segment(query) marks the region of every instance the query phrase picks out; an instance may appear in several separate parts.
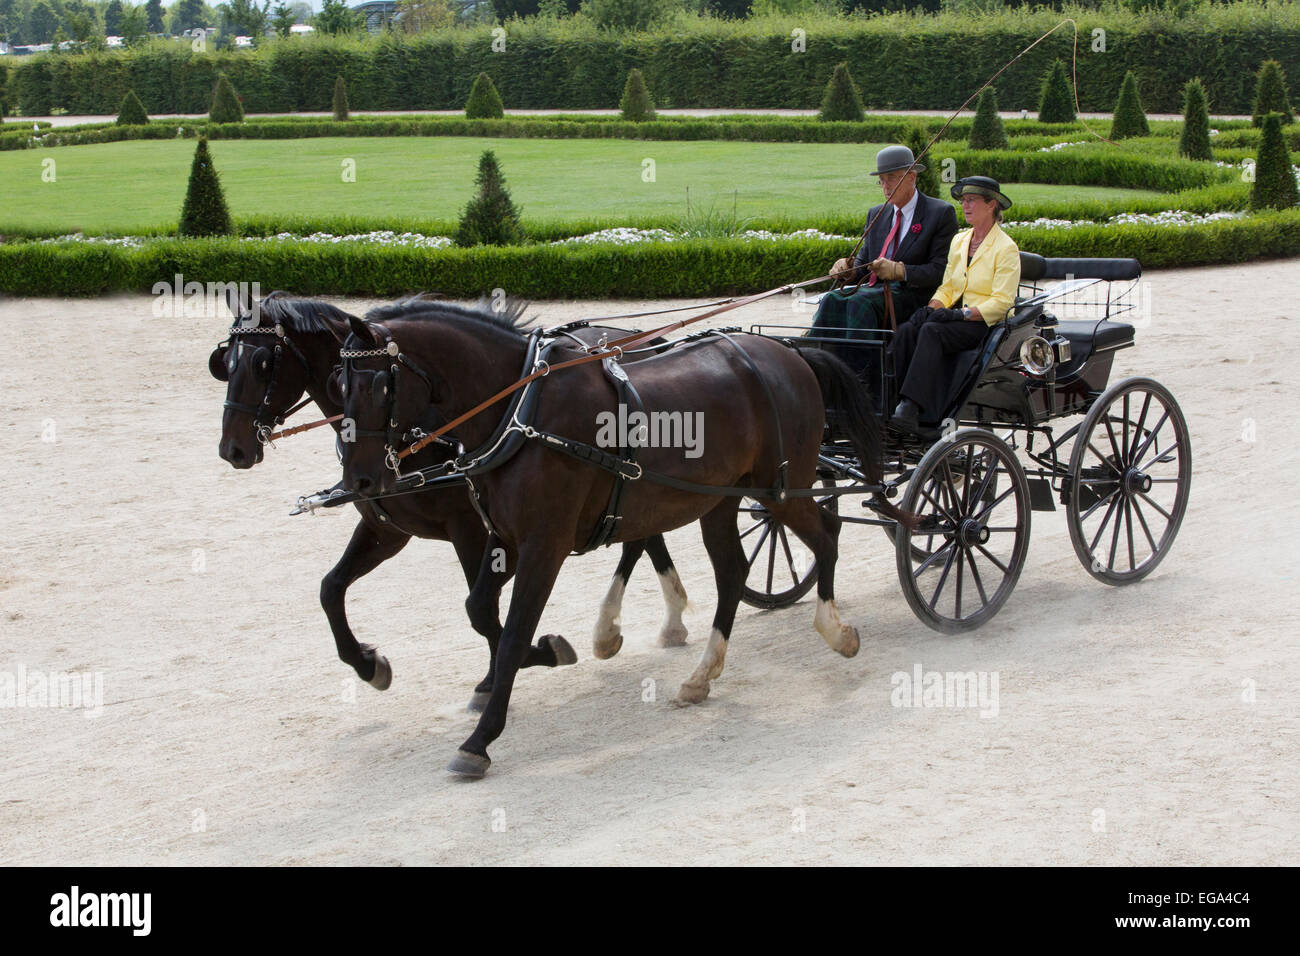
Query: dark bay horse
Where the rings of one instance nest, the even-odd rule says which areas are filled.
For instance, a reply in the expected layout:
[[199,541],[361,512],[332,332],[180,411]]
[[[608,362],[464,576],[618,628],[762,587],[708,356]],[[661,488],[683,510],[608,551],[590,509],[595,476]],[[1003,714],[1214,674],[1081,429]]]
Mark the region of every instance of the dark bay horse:
[[[208,364],[212,375],[228,385],[219,455],[237,469],[251,468],[264,458],[259,429],[272,427],[306,394],[327,418],[342,411],[340,397],[330,389],[331,376],[339,362],[339,349],[349,330],[350,314],[324,302],[292,298],[275,291],[257,303],[244,303],[231,293],[226,302],[236,320],[230,341],[213,351]],[[349,586],[401,551],[413,537],[450,541],[471,589],[482,565],[487,575],[481,590],[497,595],[490,601],[478,601],[470,610],[472,627],[486,638],[494,661],[501,631],[498,603],[500,589],[514,572],[514,551],[501,547],[499,561],[484,561],[496,546],[462,489],[444,489],[355,503],[361,517],[342,556],[321,582],[320,600],[331,627],[340,659],[354,668],[360,679],[383,691],[392,677],[389,661],[371,645],[358,642],[348,623],[344,604]],[[663,587],[667,613],[658,639],[662,647],[685,644],[686,630],[680,618],[688,598],[661,536],[644,541],[627,542],[595,628],[596,657],[610,657],[622,644],[619,621],[622,593],[641,552],[649,552]],[[577,657],[564,637],[546,634],[526,652],[522,667],[574,664]],[[490,694],[495,669],[491,662],[486,676],[476,687],[468,709],[481,712]],[[450,456],[449,447],[433,445],[413,467],[436,464]],[[574,335],[595,342],[601,334],[622,334],[621,330],[581,329]],[[515,321],[524,306],[512,303],[506,313]]]
[[[743,335],[697,340],[625,367],[647,411],[696,417],[702,423],[704,453],[692,458],[680,448],[641,447],[638,462],[644,470],[711,487],[727,486],[766,491],[776,488],[783,471],[791,489],[809,489],[815,480],[828,398],[841,413],[870,480],[880,482],[881,430],[852,371],[833,356],[814,351],[803,353],[769,338]],[[476,728],[447,767],[452,773],[479,778],[491,764],[486,749],[503,731],[513,683],[567,554],[584,543],[607,509],[614,474],[556,449],[544,432],[598,447],[602,416],[606,423],[617,394],[597,362],[557,371],[538,381],[536,406],[529,421],[513,420],[527,438],[508,460],[474,478],[497,536],[518,554],[517,578],[499,649],[491,696]],[[386,419],[403,423],[422,418],[430,407],[449,422],[518,380],[531,340],[510,317],[482,311],[453,310],[428,302],[373,309],[365,322],[355,320],[343,354],[344,412],[358,424],[358,437],[343,450],[345,487],[365,494],[381,493],[395,485],[391,446],[374,432]],[[636,540],[699,520],[717,583],[718,603],[709,640],[697,668],[679,689],[680,703],[702,702],[721,670],[748,566],[736,526],[740,497],[671,487],[646,478],[628,481],[615,540]],[[807,544],[816,559],[818,596],[814,627],[831,648],[849,658],[859,651],[859,633],[839,619],[833,587],[840,519],[804,496],[763,497],[772,515]],[[455,436],[477,457],[485,448],[501,448],[504,401],[456,426]],[[581,354],[559,346],[546,360],[552,365]],[[489,600],[479,581],[468,603]],[[896,517],[904,517],[885,502],[881,507]]]

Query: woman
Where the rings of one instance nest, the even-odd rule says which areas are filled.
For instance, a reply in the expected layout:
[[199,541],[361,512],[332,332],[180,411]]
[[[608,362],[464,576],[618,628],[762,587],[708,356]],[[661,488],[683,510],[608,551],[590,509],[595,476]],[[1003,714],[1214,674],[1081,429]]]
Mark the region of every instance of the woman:
[[981,175],[963,178],[952,187],[951,195],[961,201],[963,215],[971,228],[958,233],[951,242],[944,278],[933,299],[900,326],[889,348],[894,362],[901,400],[894,412],[893,424],[908,431],[917,432],[921,422],[937,423],[949,404],[957,354],[981,345],[989,328],[1003,321],[1014,302],[1020,279],[1019,248],[999,226],[1003,211],[1012,206],[996,180]]

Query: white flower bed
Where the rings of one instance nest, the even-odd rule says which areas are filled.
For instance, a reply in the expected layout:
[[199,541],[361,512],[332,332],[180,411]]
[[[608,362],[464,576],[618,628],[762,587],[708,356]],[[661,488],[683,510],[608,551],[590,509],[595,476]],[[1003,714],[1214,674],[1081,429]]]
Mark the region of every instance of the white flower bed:
[[407,246],[423,248],[443,248],[453,245],[453,239],[443,236],[430,236],[411,232],[399,233],[388,230],[360,234],[336,235],[320,232],[305,236],[284,232],[271,237],[246,237],[243,241],[293,241],[329,244],[344,243],[364,243],[391,246]]
[[129,248],[139,248],[146,242],[146,237],[129,236],[125,237],[102,237],[96,236],[88,237],[80,233],[75,233],[62,236],[40,239],[41,244],[75,242],[121,246]]
[[[607,242],[623,245],[641,242],[667,242],[680,241],[686,238],[683,234],[661,229],[614,228],[554,241],[550,245],[565,245]],[[737,237],[746,240],[771,241],[791,239],[814,239],[836,241],[853,241],[848,237],[829,234],[810,228],[789,233],[776,233],[766,230],[746,230]]]
[[[1207,214],[1199,214],[1178,210],[1167,210],[1155,214],[1123,213],[1111,217],[1102,225],[1120,225],[1137,224],[1159,226],[1186,226],[1197,225],[1218,221],[1244,218],[1245,213],[1224,211]],[[1009,225],[1033,228],[1070,228],[1100,224],[1088,220],[1080,221],[1040,218],[1033,221],[1008,223]]]
[[1037,150],[1040,152],[1051,152],[1074,146],[1086,145],[1088,141],[1078,141],[1074,142],[1057,143],[1046,147],[1042,147]]
[[641,242],[661,242],[672,241],[678,237],[674,234],[662,229],[640,229],[628,227],[619,227],[553,241],[550,245],[565,245],[584,244],[604,242],[625,245]]

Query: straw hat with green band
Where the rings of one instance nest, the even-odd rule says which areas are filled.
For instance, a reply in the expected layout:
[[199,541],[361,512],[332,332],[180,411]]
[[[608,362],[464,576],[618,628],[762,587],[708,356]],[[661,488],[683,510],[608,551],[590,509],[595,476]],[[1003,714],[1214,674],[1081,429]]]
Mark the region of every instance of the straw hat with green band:
[[990,177],[982,176],[971,176],[960,179],[952,186],[951,193],[952,197],[959,199],[966,194],[976,194],[996,201],[1002,210],[1010,209],[1012,202],[1001,192],[999,183]]

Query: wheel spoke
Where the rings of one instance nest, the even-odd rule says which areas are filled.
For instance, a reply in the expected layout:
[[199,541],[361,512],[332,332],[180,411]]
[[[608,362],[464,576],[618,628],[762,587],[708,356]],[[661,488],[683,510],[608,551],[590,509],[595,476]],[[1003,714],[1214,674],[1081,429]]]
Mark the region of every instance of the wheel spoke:
[[766,579],[766,593],[773,594],[773,579],[776,556],[776,546],[779,533],[781,529],[779,525],[774,525],[774,529],[778,533],[769,535],[768,564]]
[[753,550],[748,557],[747,567],[751,569],[757,557],[758,553],[762,548],[763,544],[767,539],[771,531],[772,525],[770,521],[763,524],[763,532]]
[[1136,513],[1140,524],[1144,532],[1151,547],[1153,556],[1158,552],[1158,548],[1154,538],[1151,533],[1138,502],[1135,498],[1132,503],[1134,510]]
[[[1163,450],[1155,449],[1157,456],[1151,460],[1150,465],[1162,464],[1166,464],[1173,460],[1172,456],[1178,449],[1181,443],[1175,442]],[[1135,459],[1133,467],[1139,467],[1141,460]]]
[[1109,442],[1110,442],[1114,456],[1113,460],[1121,474],[1125,463],[1117,441],[1115,436],[1111,419],[1108,414],[1104,420]]
[[1122,476],[1123,472],[1113,461],[1105,456],[1092,444],[1091,439],[1086,443],[1088,448],[1096,454],[1100,462],[1116,472],[1116,474]]
[[1128,545],[1128,553],[1130,565],[1130,571],[1135,570],[1136,565],[1131,508],[1131,501],[1127,498],[1124,503],[1125,511],[1125,522]]
[[1135,427],[1134,439],[1132,448],[1128,449],[1130,453],[1130,461],[1136,468],[1136,447],[1142,434],[1148,410],[1153,396],[1151,392],[1146,392],[1141,412]]
[[958,620],[962,620],[962,614],[961,610],[962,604],[963,582],[964,562],[962,559],[966,552],[966,548],[960,548],[956,551],[957,559],[957,566],[955,600],[955,615]]
[[783,548],[788,567],[790,571],[794,586],[799,586],[800,581],[795,568],[795,564],[784,526],[778,526],[778,532]]
[[1110,505],[1096,534],[1088,548],[1089,553],[1095,552],[1096,547],[1120,499],[1116,498]]
[[[1119,538],[1122,522],[1122,518],[1121,514],[1117,512],[1115,518],[1115,525],[1112,537],[1112,542],[1109,561],[1107,567],[1113,570],[1116,566],[1115,559]],[[1121,502],[1127,500],[1122,498],[1118,500]]]
[[913,578],[919,577],[926,570],[946,551],[952,548],[954,543],[950,538],[937,550],[930,553],[913,572]]
[[1165,517],[1167,521],[1171,521],[1173,516],[1156,502],[1143,492],[1138,492],[1138,495],[1156,510]]
[[1009,568],[1005,565],[982,545],[977,544],[975,547],[996,566],[997,566],[1004,576],[1010,573]]
[[993,458],[986,470],[978,492],[973,500],[978,501],[982,500],[986,492],[993,477],[997,472],[997,459],[990,453]]
[[1080,517],[1079,522],[1080,526],[1103,504],[1119,493],[1119,488],[1117,484],[1106,496],[1102,497],[1089,508],[1089,510]]
[[754,521],[749,528],[739,534],[739,538],[743,541],[747,537],[756,531],[768,527],[768,521],[760,519],[761,520]]
[[1009,496],[1015,493],[1016,488],[1013,482],[1007,489],[999,495],[982,510],[978,515],[974,516],[974,520],[978,522],[982,522],[990,512]]
[[[968,513],[971,506],[970,492],[973,481],[973,468],[975,456],[974,444],[967,447],[964,479],[962,491],[962,514]],[[961,570],[959,563],[959,586]],[[957,615],[960,617],[960,610]]]
[[929,501],[940,514],[952,525],[957,523],[951,514],[930,495],[929,489],[922,489],[921,493],[922,497]]
[[[1129,425],[1130,397],[1131,393],[1125,392],[1123,396],[1123,447],[1126,457],[1129,450]],[[1127,467],[1129,459],[1125,458],[1123,464]]]
[[977,568],[973,553],[966,551],[965,556],[969,563],[971,573],[976,585],[983,606],[989,605],[989,599],[987,595]]
[[951,472],[950,461],[946,457],[943,461],[943,467],[946,480],[945,486],[946,498],[958,519],[966,514],[962,509],[962,499],[956,488],[956,482]]
[[1140,461],[1145,453],[1157,436],[1163,425],[1168,419],[1170,415],[1170,411],[1167,407],[1163,414],[1141,445],[1136,450],[1133,461]]
[[934,610],[946,581],[956,555],[959,549],[954,546],[950,551],[942,573],[934,593],[929,604],[930,610]]

